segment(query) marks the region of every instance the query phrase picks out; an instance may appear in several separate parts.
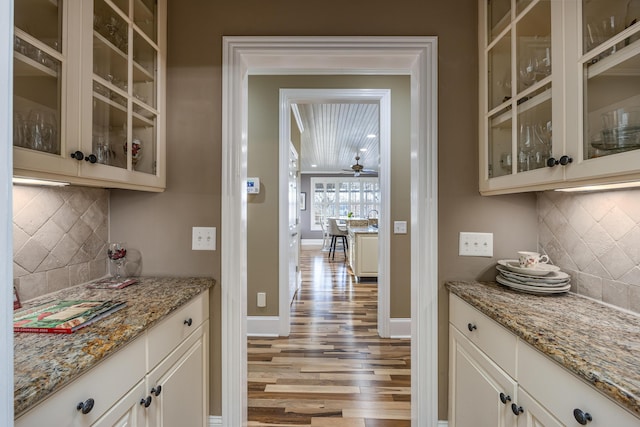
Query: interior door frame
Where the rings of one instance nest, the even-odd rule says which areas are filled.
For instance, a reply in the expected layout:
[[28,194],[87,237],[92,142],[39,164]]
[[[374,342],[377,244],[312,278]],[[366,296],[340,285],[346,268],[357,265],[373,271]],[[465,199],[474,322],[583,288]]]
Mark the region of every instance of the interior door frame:
[[[369,103],[376,102],[379,106],[380,173],[379,174],[381,201],[380,206],[380,218],[390,218],[390,204],[388,194],[390,190],[391,124],[391,91],[387,89],[306,89],[280,89],[280,127],[279,136],[280,164],[279,217],[280,223],[279,244],[279,332],[280,336],[288,336],[290,332],[290,302],[288,298],[288,226],[284,220],[288,215],[288,191],[287,168],[289,145],[291,137],[291,105],[297,103],[347,103],[352,102]],[[390,336],[390,289],[388,273],[390,269],[390,239],[389,230],[385,221],[380,223],[379,233],[378,288],[378,334],[385,339]],[[307,203],[311,203],[311,192]]]
[[411,82],[411,232],[411,417],[413,426],[436,426],[438,409],[437,270],[437,67],[437,37],[277,37],[231,36],[223,38],[222,89],[222,155],[221,270],[222,374],[222,412],[223,426],[247,426],[247,353],[246,330],[247,296],[247,223],[246,202],[248,107],[248,78],[249,74],[278,75],[292,74],[325,75],[409,75]]
[[[0,263],[0,282],[5,284],[0,291],[0,301],[5,308],[10,306],[13,297],[12,286],[6,285],[13,282],[13,272],[12,227],[12,203],[13,147],[12,125],[13,85],[13,46],[14,36],[13,9],[14,1],[0,1],[0,58],[2,58],[0,70],[0,200],[4,201],[6,207],[0,210],[0,253],[4,254]],[[12,426],[14,415],[13,391],[14,387],[13,358],[13,339],[12,322],[13,310],[3,308],[0,312],[0,381],[0,425]]]

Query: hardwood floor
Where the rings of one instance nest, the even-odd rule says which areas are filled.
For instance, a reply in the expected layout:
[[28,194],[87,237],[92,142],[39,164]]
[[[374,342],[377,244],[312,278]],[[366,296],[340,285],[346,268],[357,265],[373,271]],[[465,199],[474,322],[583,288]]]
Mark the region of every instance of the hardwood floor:
[[291,334],[287,338],[248,338],[248,412],[249,426],[410,427],[410,339],[380,339],[377,333],[377,283],[370,281],[357,283],[349,273],[342,254],[336,254],[335,260],[328,260],[326,251],[304,249],[301,254],[302,287],[291,307]]

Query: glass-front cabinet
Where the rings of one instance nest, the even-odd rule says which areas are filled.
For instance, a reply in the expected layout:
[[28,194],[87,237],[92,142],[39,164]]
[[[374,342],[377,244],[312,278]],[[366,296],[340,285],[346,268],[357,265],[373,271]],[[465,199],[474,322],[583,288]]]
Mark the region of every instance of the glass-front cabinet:
[[26,165],[35,170],[47,170],[62,174],[77,174],[77,165],[64,159],[64,153],[68,147],[79,147],[79,134],[70,129],[71,117],[75,114],[77,124],[78,102],[72,103],[66,94],[69,79],[78,77],[79,58],[73,56],[69,53],[80,48],[65,32],[64,24],[70,20],[70,9],[73,1],[61,0],[54,2],[46,0],[15,1],[14,10],[14,45],[13,64],[14,68],[13,89],[13,130],[14,162],[18,167]]
[[[16,5],[16,43],[15,63],[21,62],[32,68],[23,72],[15,66],[15,96],[24,98],[30,102],[15,103],[14,125],[14,146],[24,154],[16,163],[16,174],[63,180],[81,184],[160,191],[165,187],[164,106],[164,90],[166,6],[164,0],[93,0],[89,2],[78,0],[32,0],[23,2],[23,11]],[[35,28],[42,40],[35,40],[37,50],[31,55],[30,44],[35,37],[28,28]],[[50,138],[45,131],[49,122],[55,123],[56,132]],[[48,155],[46,161],[34,162],[35,153]],[[48,14],[36,13],[35,4],[47,9]],[[26,80],[24,95],[19,90],[19,79]],[[37,109],[32,105],[34,96],[44,108]],[[35,109],[36,117],[43,125],[34,124],[31,117]],[[44,26],[41,21],[46,18],[52,22]],[[56,163],[62,164],[65,168],[55,168]]]
[[579,24],[582,36],[579,43],[580,55],[578,62],[581,71],[580,92],[581,125],[579,129],[581,143],[576,152],[579,167],[568,169],[567,173],[570,178],[590,177],[594,175],[607,176],[611,171],[630,174],[629,179],[640,174],[640,0],[582,0]]
[[480,0],[479,44],[480,80],[480,189],[483,194],[491,194],[565,187],[593,181],[629,180],[640,171],[639,153],[632,151],[640,147],[640,45],[634,42],[640,38],[640,0]]

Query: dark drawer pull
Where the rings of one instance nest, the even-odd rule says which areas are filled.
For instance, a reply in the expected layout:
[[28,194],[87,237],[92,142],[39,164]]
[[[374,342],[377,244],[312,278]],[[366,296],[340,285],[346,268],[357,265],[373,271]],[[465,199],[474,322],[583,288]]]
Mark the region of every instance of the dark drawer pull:
[[592,421],[592,415],[587,412],[583,412],[581,409],[577,408],[573,410],[574,417],[578,423],[582,425],[586,425],[588,422]]
[[505,395],[502,391],[499,396],[500,397],[500,401],[504,404],[506,404],[511,401],[511,397],[509,395]]
[[512,403],[511,408],[513,413],[517,416],[518,416],[525,411],[524,410],[521,406],[519,406],[514,403]]
[[477,326],[474,324],[470,323],[469,322],[467,326],[469,331],[472,332],[472,331],[477,329]]
[[146,408],[148,408],[150,405],[152,401],[152,397],[151,396],[147,396],[147,398],[142,398],[140,401],[140,405],[142,405]]
[[160,395],[162,391],[162,387],[161,385],[157,385],[157,386],[151,389],[151,393],[155,395],[156,397]]
[[190,318],[186,320],[183,323],[186,325],[190,327],[191,326],[193,321],[192,322],[192,318]]
[[93,409],[95,402],[93,398],[90,398],[86,400],[86,401],[78,403],[76,409],[84,414],[87,414]]

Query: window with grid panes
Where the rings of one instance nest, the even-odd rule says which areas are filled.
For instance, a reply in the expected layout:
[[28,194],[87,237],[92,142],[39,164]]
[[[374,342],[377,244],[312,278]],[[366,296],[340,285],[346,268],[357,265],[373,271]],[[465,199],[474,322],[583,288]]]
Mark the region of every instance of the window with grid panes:
[[311,230],[321,230],[321,222],[323,218],[332,217],[347,217],[350,212],[354,218],[366,218],[371,210],[380,211],[380,193],[378,177],[365,178],[361,177],[311,177]]

